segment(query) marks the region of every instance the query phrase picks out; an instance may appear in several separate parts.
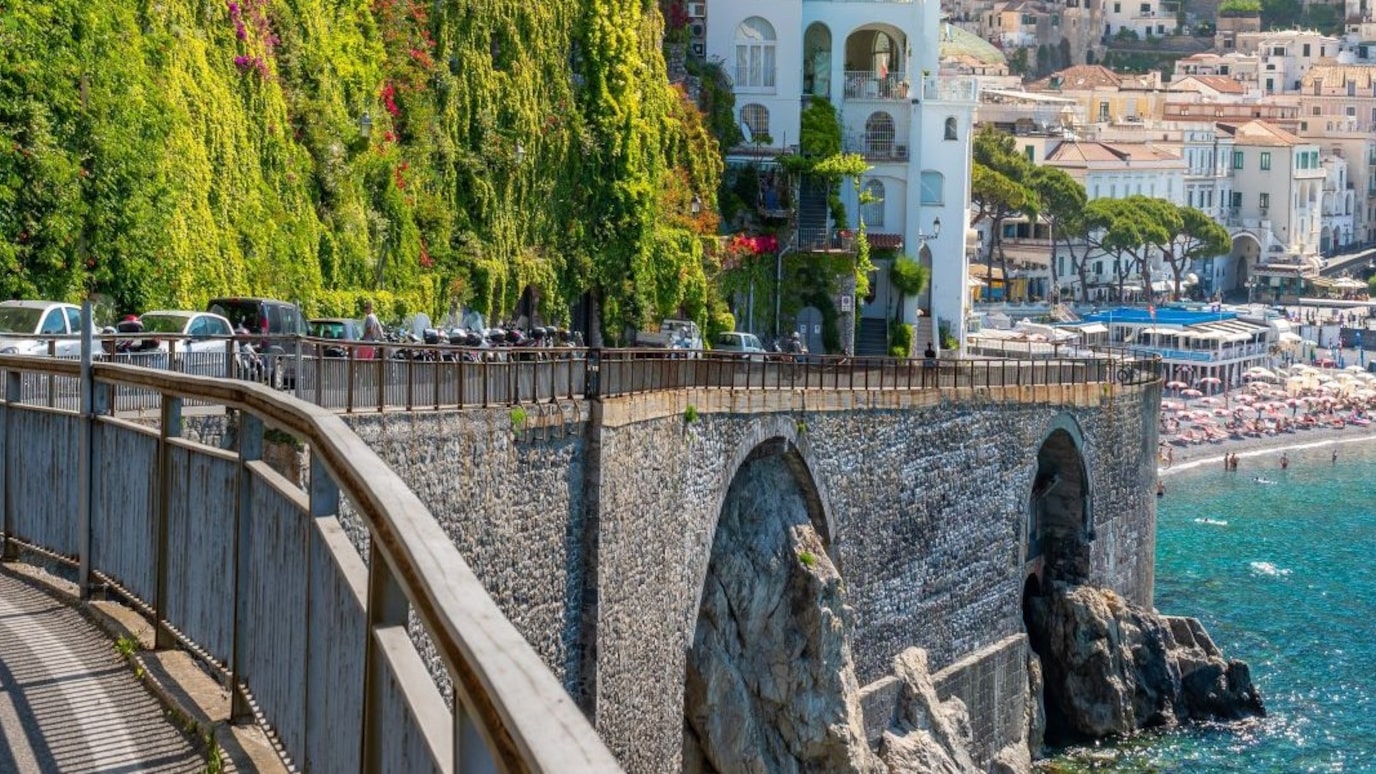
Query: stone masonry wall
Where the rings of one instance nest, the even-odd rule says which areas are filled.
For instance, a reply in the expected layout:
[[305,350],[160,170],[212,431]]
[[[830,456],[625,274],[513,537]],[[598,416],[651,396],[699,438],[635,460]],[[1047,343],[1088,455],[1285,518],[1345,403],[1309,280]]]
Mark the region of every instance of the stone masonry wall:
[[[781,436],[796,445],[811,471],[828,518],[832,556],[841,571],[857,624],[852,646],[861,685],[884,676],[894,655],[910,645],[928,650],[934,670],[1021,633],[1022,537],[1038,449],[1056,420],[1077,426],[1082,435],[1095,527],[1092,580],[1138,601],[1150,599],[1155,506],[1148,484],[1154,472],[1154,423],[1148,410],[1159,397],[1150,390],[1078,395],[1078,404],[998,402],[974,396],[960,402],[933,400],[895,409],[794,406],[773,411],[716,411],[714,394],[665,394],[625,400],[620,420],[611,409],[603,437],[596,694],[598,730],[630,772],[676,771],[680,766],[684,668],[721,499],[743,458],[762,441]],[[684,419],[689,404],[697,410],[696,422]]]
[[[629,772],[671,772],[681,769],[684,675],[718,516],[732,479],[752,449],[781,437],[805,463],[805,486],[822,506],[832,559],[842,574],[855,623],[852,650],[860,685],[885,677],[897,652],[912,646],[927,649],[933,670],[947,669],[967,656],[1020,635],[1025,518],[1040,445],[1054,427],[1072,427],[1081,438],[1093,516],[1092,581],[1149,605],[1154,545],[1155,408],[1160,389],[1103,391],[1094,385],[1026,393],[1006,402],[987,392],[952,394],[673,392],[608,400],[600,406],[601,426],[589,443],[588,406],[568,406],[560,419],[535,418],[518,430],[508,410],[434,414],[353,415],[345,419],[428,504],[499,605],[575,695],[590,698],[597,729]],[[980,745],[997,750],[1004,740],[989,738]]]
[[571,692],[576,691],[583,557],[584,435],[586,414],[580,406],[567,405],[562,420],[543,422],[532,409],[524,422],[517,423],[509,410],[469,410],[464,412],[359,414],[344,419],[404,479],[441,523],[497,604]]

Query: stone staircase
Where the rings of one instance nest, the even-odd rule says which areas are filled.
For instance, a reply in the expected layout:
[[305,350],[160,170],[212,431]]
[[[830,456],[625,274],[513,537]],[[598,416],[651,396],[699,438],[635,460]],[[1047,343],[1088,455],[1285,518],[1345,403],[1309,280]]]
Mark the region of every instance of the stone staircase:
[[922,356],[928,342],[932,342],[934,349],[940,350],[940,343],[937,338],[937,332],[933,318],[925,316],[917,318],[914,325],[913,344],[913,355],[918,357]]
[[855,354],[859,356],[884,356],[888,354],[888,343],[887,320],[878,318],[861,318],[857,336]]
[[796,226],[797,230],[797,249],[802,251],[827,249],[828,244],[829,231],[828,224],[829,213],[828,206],[828,193],[825,181],[807,175],[802,181],[800,187]]

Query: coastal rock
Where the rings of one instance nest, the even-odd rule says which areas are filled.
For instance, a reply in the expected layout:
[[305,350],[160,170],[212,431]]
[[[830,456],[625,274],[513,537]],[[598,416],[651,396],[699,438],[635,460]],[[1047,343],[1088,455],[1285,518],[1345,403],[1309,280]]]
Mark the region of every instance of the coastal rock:
[[769,479],[789,473],[781,468],[760,470],[744,492],[723,510],[686,673],[684,770],[747,772],[881,772],[884,768],[866,742],[857,685],[848,639],[850,611],[844,607],[841,579],[804,508],[786,498],[752,496],[752,485],[765,485],[765,491],[789,491]]
[[1265,713],[1245,663],[1226,660],[1196,620],[1165,617],[1136,607],[1109,590],[1054,582],[1046,594],[1028,599],[1027,622],[1031,644],[1040,657],[1044,673],[1047,738],[1052,744],[1126,734],[1145,728],[1174,725],[1187,720],[1232,720]]
[[889,772],[931,772],[935,774],[955,774],[977,770],[967,747],[971,734],[966,707],[957,697],[941,702],[931,679],[926,651],[910,647],[894,659],[894,674],[900,680],[899,694],[892,726],[883,735],[880,752],[883,761]]

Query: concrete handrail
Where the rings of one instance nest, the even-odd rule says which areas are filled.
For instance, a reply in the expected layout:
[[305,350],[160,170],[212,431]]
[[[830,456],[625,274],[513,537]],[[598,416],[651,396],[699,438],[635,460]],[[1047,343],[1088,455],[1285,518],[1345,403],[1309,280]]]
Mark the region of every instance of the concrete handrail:
[[[619,771],[619,765],[549,669],[497,606],[428,509],[380,457],[332,412],[253,383],[180,374],[125,365],[94,363],[91,367],[94,382],[156,391],[164,395],[209,401],[253,415],[307,443],[364,519],[371,535],[372,555],[369,566],[369,608],[388,591],[381,585],[393,581],[411,605],[433,642],[455,685],[456,700],[473,720],[494,762],[505,771]],[[80,377],[80,363],[50,358],[0,355],[0,371]],[[459,739],[454,740],[455,759],[473,759],[472,751],[459,751]],[[375,637],[370,621],[369,642]]]

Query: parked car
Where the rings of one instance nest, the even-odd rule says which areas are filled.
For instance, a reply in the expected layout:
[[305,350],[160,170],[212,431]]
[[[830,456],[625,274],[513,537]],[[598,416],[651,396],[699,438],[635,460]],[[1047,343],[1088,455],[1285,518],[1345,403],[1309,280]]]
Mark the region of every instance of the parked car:
[[[49,341],[56,341],[55,352],[58,357],[78,357],[80,353],[81,307],[61,302],[26,300],[9,300],[0,302],[0,354],[46,355],[49,351]],[[54,339],[31,338],[27,336],[52,336]],[[15,336],[6,334],[21,334],[25,336]]]
[[[310,336],[316,338],[351,342],[360,341],[362,337],[362,326],[359,321],[346,318],[319,318],[308,321],[308,331]],[[347,357],[349,348],[342,346],[327,346],[323,347],[323,356],[328,357]]]
[[211,299],[206,310],[225,317],[237,332],[241,327],[254,337],[249,342],[264,362],[264,375],[272,386],[279,388],[294,383],[295,379],[293,360],[297,350],[298,338],[306,334],[305,320],[297,304],[273,299],[232,297]]
[[724,353],[734,353],[747,355],[751,361],[763,361],[766,350],[758,338],[758,337],[748,332],[720,332],[713,341],[713,351]]
[[700,332],[697,325],[692,320],[666,319],[661,322],[658,332],[641,331],[636,334],[635,346],[647,348],[667,348],[679,350],[701,350],[703,346]]
[[[147,364],[159,367],[170,367],[174,370],[203,375],[224,376],[227,371],[227,342],[234,332],[229,320],[221,315],[203,312],[162,310],[143,313],[139,318],[143,334],[170,334],[169,339],[155,339],[152,357],[161,359]],[[175,360],[169,363],[166,359],[168,354],[175,351]]]

